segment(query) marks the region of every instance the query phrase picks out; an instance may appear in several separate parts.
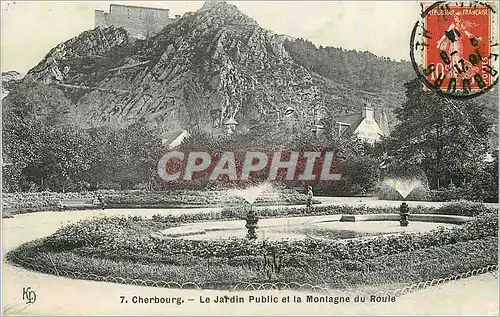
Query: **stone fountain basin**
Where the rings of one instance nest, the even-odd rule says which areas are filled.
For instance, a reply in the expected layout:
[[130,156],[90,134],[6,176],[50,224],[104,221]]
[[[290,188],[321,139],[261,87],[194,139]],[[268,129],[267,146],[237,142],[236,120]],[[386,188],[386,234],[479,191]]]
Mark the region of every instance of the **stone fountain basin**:
[[[418,232],[431,230],[440,226],[451,227],[462,224],[472,219],[468,217],[437,215],[414,215],[410,219],[410,225],[402,228],[399,224],[399,215],[395,214],[373,214],[371,215],[339,215],[313,216],[282,218],[264,219],[259,219],[257,233],[260,236],[275,239],[287,238],[298,239],[306,237],[296,231],[297,229],[306,228],[320,228],[328,230],[350,230],[362,232],[371,232],[379,234],[394,234],[404,232]],[[173,238],[204,239],[238,237],[244,237],[247,231],[245,228],[246,220],[232,220],[230,221],[221,221],[205,222],[185,224],[178,227],[168,228],[157,233],[160,235],[167,238]]]
[[[231,220],[229,221],[216,221],[196,223],[187,224],[176,227],[166,229],[161,231],[162,234],[169,237],[179,237],[205,233],[212,231],[220,231],[245,229],[246,220]],[[298,217],[282,218],[264,219],[260,219],[258,223],[258,228],[283,227],[287,227],[311,224],[313,223],[333,221],[339,221],[342,217],[342,215],[328,215],[330,216]]]
[[[421,222],[446,223],[451,224],[463,224],[473,219],[472,217],[449,215],[423,214],[409,214],[408,221]],[[371,221],[399,221],[401,217],[397,214],[370,214],[368,215],[343,215],[340,220],[342,222],[348,222]]]

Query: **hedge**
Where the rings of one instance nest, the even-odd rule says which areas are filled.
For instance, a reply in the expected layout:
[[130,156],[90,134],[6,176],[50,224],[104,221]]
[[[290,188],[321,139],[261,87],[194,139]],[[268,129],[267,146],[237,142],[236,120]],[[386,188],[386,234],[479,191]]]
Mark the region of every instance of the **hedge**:
[[[140,190],[118,191],[110,190],[106,191],[67,193],[46,192],[24,193],[2,193],[3,206],[3,210],[8,213],[12,214],[43,211],[51,211],[58,210],[59,202],[64,199],[93,199],[99,194],[105,203],[107,208],[173,208],[185,206],[196,206],[237,205],[244,204],[243,198],[224,195],[226,192],[218,191],[197,191],[187,190],[153,191]],[[257,198],[255,205],[291,204],[306,204],[306,195],[297,192],[293,190],[283,190],[278,193],[275,201],[265,197]],[[320,203],[316,199],[314,203]]]

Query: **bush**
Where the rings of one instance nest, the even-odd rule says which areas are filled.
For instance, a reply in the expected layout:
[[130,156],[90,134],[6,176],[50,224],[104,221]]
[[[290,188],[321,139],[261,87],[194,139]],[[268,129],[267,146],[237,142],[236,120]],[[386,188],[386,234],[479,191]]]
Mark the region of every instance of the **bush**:
[[[413,283],[448,277],[453,274],[459,274],[498,263],[498,240],[495,236],[484,239],[462,242],[454,244],[433,247],[377,257],[364,261],[345,260],[333,265],[334,269],[320,270],[321,274],[315,269],[293,267],[284,269],[290,280],[305,280],[315,285],[322,285],[341,288],[350,287],[357,285],[368,286],[374,286],[391,284],[406,285]],[[327,268],[333,262],[327,262]]]
[[[460,213],[477,216],[471,221],[453,229],[442,228],[422,233],[408,233],[363,239],[339,240],[335,241],[308,239],[296,241],[270,241],[260,242],[241,239],[197,241],[159,237],[149,233],[189,221],[222,217],[238,217],[239,213],[186,215],[162,217],[156,216],[151,220],[140,217],[96,217],[62,227],[49,237],[23,245],[6,255],[9,260],[22,265],[19,259],[32,259],[43,267],[36,269],[46,273],[55,266],[59,269],[95,274],[154,280],[168,280],[180,282],[195,282],[205,287],[226,288],[239,282],[296,282],[343,288],[359,285],[378,285],[390,283],[407,283],[446,276],[497,263],[498,223],[498,212],[494,209],[483,208],[482,204],[461,202],[448,205],[434,211],[438,213]],[[367,208],[348,206],[321,206],[322,212],[389,212],[397,209]],[[276,214],[276,210],[264,208],[264,212]],[[279,210],[298,212],[293,207]]]
[[104,217],[86,220],[82,220],[59,229],[45,240],[45,245],[56,251],[63,250],[69,250],[82,247],[96,247],[102,245],[110,245],[119,240],[129,241],[124,238],[124,229],[129,225],[129,221],[125,218],[119,217]]
[[475,202],[465,201],[461,200],[463,201],[454,202],[446,204],[438,208],[436,213],[448,215],[456,215],[473,217],[483,213],[492,212],[496,209],[488,207],[481,203]]
[[452,189],[434,190],[430,191],[430,195],[429,199],[432,201],[444,202],[453,201],[457,201],[463,199],[465,196],[464,190],[461,188],[454,188]]
[[[430,195],[429,200],[434,201],[453,201],[466,200],[478,202],[498,202],[498,186],[490,187],[483,186],[481,187],[476,184],[469,184],[461,188],[457,188],[438,190],[434,190],[430,191]],[[480,180],[476,181],[480,183]],[[478,176],[479,180],[481,178]]]
[[498,236],[498,214],[488,211],[482,214],[481,214],[474,220],[467,223],[461,228],[459,228],[463,230],[457,230],[462,236],[459,238],[462,240],[467,240],[478,239],[491,236]]
[[98,184],[98,189],[101,190],[117,190],[117,191],[121,190],[121,186],[119,183],[113,182],[103,182]]
[[478,170],[471,175],[470,180],[464,187],[465,194],[466,199],[475,201],[490,202],[498,202],[498,197],[499,189],[498,182],[499,178],[498,169],[499,164],[498,159],[498,150],[493,155],[494,161],[486,163]]

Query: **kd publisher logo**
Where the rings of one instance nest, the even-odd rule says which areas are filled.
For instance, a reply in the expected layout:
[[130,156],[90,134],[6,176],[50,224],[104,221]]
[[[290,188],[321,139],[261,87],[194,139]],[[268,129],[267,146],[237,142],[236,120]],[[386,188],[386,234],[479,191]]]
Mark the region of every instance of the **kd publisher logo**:
[[23,291],[22,299],[27,301],[26,304],[31,304],[35,302],[37,297],[35,291],[30,289],[32,288],[30,287],[23,287]]

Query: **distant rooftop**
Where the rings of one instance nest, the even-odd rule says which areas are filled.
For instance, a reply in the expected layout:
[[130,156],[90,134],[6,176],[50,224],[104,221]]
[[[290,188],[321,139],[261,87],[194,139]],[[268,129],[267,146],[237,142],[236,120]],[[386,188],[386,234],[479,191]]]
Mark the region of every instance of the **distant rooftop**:
[[160,8],[150,7],[135,6],[131,5],[125,5],[115,4],[111,4],[110,7],[123,7],[139,9],[153,10],[170,11],[169,9]]
[[298,38],[285,34],[281,34],[278,36],[280,36],[285,39],[292,41],[296,40]]

